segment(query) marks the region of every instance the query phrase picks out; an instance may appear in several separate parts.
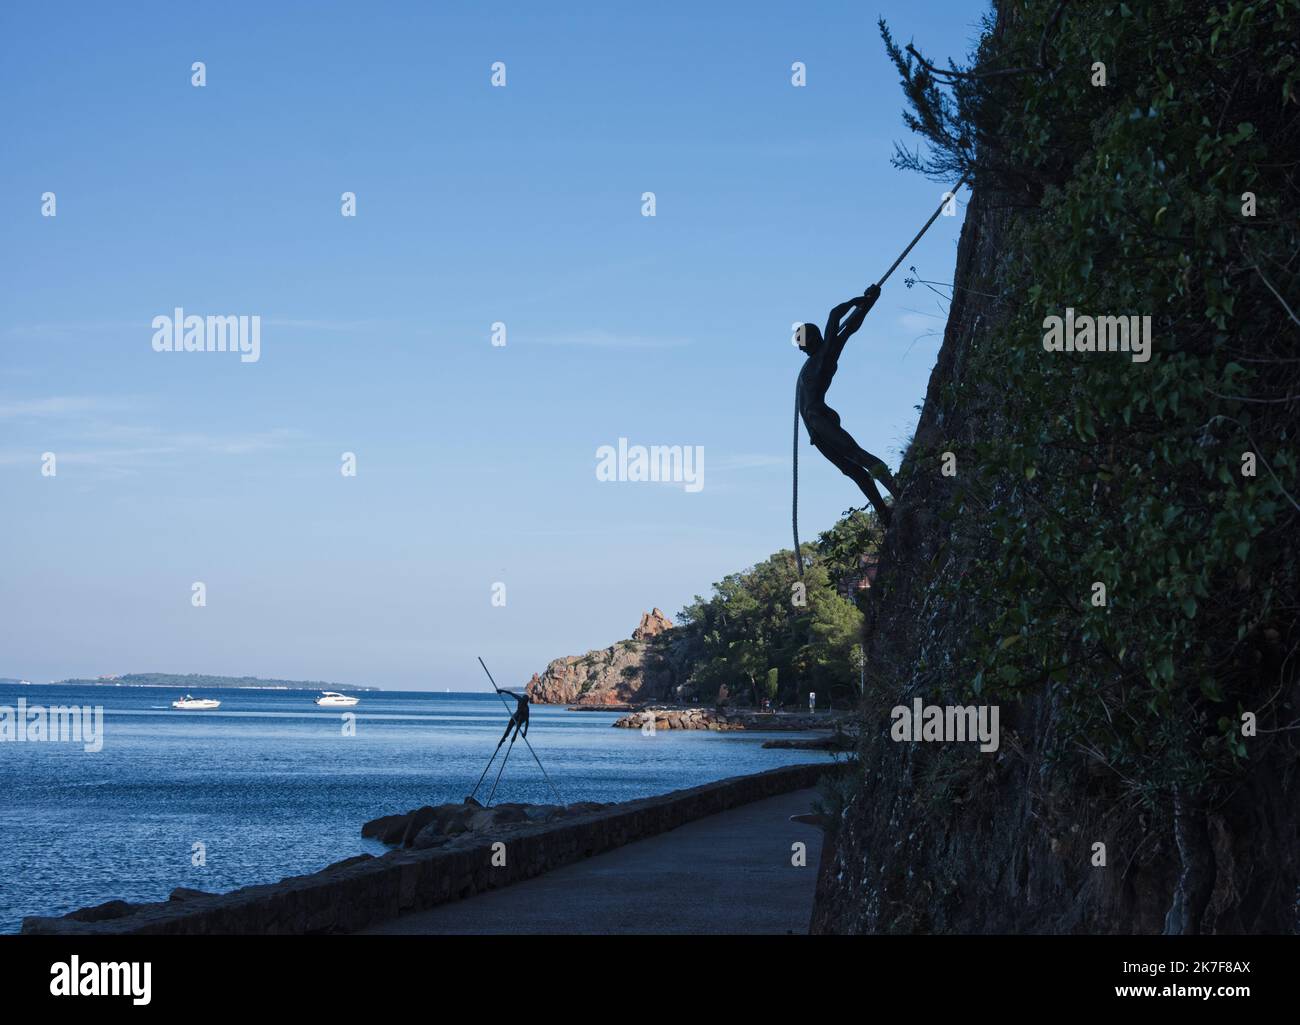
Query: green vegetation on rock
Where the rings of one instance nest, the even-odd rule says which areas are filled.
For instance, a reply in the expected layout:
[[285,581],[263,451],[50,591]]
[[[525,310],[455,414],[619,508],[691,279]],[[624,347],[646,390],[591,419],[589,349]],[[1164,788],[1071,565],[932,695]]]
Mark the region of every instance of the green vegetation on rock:
[[[971,339],[964,380],[946,382],[946,405],[977,395],[998,431],[944,442],[960,466],[949,516],[953,543],[971,548],[963,576],[945,580],[945,601],[982,608],[984,624],[959,662],[972,694],[991,700],[1050,690],[1068,711],[1056,738],[1059,757],[1097,759],[1142,799],[1228,782],[1241,762],[1288,738],[1264,738],[1295,713],[1279,700],[1297,642],[1297,427],[1300,189],[1296,176],[1299,3],[1287,2],[1175,3],[1015,7],[1002,36],[985,35],[976,76],[932,71],[885,37],[911,105],[910,123],[933,147],[928,155],[901,153],[898,163],[944,178],[959,170],[1016,213],[1015,226],[989,280],[961,284],[995,295],[1001,317]],[[1045,352],[1045,319],[1069,307],[1081,314],[1152,317],[1152,356],[1144,364],[1121,352]],[[1241,717],[1249,711],[1260,718],[1257,740],[1244,742]],[[931,472],[939,451],[915,455],[912,472]]]
[[881,534],[872,513],[852,509],[814,544],[804,544],[803,595],[795,589],[799,581],[791,550],[783,550],[748,570],[730,575],[714,585],[711,597],[697,597],[680,613],[672,642],[681,654],[685,672],[701,700],[713,700],[724,684],[734,696],[740,686],[749,690],[742,696],[755,703],[768,696],[782,703],[806,704],[809,689],[826,698],[848,701],[859,672],[851,654],[861,638],[862,616],[856,604],[865,559],[869,562]]

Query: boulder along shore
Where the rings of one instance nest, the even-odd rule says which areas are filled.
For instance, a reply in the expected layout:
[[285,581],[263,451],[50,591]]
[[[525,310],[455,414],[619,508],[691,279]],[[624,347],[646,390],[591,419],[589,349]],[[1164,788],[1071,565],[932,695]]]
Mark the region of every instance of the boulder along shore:
[[653,719],[654,729],[734,731],[746,730],[771,731],[838,730],[844,726],[848,716],[774,713],[738,710],[722,710],[692,707],[653,706],[624,715],[612,724],[616,728],[638,729],[648,726]]

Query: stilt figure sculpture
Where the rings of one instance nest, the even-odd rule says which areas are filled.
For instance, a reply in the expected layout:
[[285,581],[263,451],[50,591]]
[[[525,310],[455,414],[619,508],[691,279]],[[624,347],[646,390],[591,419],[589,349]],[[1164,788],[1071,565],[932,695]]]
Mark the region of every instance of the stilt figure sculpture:
[[[516,699],[517,705],[515,710],[512,714],[501,739],[498,744],[498,748],[505,742],[513,727],[517,739],[522,729],[522,736],[526,739],[528,731],[530,700],[526,693],[522,695],[500,688],[496,688],[498,694],[506,694]],[[513,737],[511,743],[515,742]]]
[[529,721],[530,700],[526,693],[520,694],[497,687],[483,660],[478,658],[494,689],[508,709],[504,694],[516,699],[516,707],[511,714],[505,731],[488,763],[470,795],[465,799],[465,803],[477,803],[474,798],[496,756],[509,737],[510,744],[499,768],[498,773],[488,800],[490,804],[515,741],[522,738],[551,789],[559,803],[563,803],[561,796],[532,747],[527,737]]

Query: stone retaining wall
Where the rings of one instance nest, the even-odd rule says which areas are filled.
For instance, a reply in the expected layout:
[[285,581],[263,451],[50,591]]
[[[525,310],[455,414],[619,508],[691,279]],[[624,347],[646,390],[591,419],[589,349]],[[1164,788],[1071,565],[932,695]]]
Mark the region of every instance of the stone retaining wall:
[[[127,905],[117,901],[100,907],[107,916],[93,922],[72,917],[24,919],[22,933],[78,935],[166,934],[297,934],[354,932],[374,923],[493,889],[747,803],[815,785],[823,775],[841,770],[845,763],[820,762],[779,768],[653,797],[612,805],[589,814],[540,825],[527,824],[502,830],[499,836],[478,836],[463,846],[425,850],[398,850],[376,857],[362,854],[312,874],[220,894],[187,893],[181,898],[155,904]],[[492,866],[492,843],[505,843],[506,865]]]

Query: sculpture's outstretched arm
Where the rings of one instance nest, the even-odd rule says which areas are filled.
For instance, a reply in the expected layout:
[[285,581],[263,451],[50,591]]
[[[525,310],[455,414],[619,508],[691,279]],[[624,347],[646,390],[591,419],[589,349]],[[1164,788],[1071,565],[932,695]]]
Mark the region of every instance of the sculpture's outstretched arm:
[[838,337],[841,330],[841,322],[843,318],[857,303],[859,299],[855,298],[837,305],[830,311],[823,334],[824,341],[829,344]]
[[878,286],[872,285],[862,297],[857,297],[846,305],[851,305],[853,309],[847,320],[842,325],[834,340],[831,344],[832,350],[837,358],[850,337],[861,327],[866,315],[879,297],[880,292]]
[[[849,338],[858,330],[880,293],[878,286],[872,285],[865,294],[842,303],[833,308],[828,319],[827,328],[824,338],[827,349],[823,362],[822,385],[828,389],[838,366],[838,359]],[[847,312],[848,320],[843,319]]]

